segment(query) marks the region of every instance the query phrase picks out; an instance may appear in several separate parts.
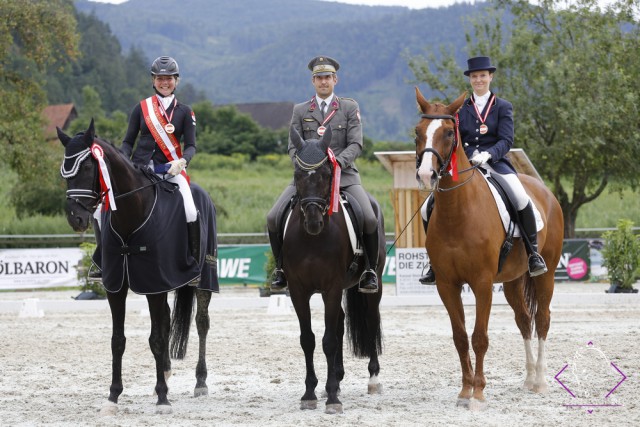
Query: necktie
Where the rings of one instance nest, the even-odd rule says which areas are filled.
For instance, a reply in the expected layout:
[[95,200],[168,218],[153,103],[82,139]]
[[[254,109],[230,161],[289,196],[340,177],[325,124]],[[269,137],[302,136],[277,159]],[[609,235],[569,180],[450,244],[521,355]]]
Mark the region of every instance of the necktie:
[[323,100],[320,107],[323,119],[324,119],[325,115],[326,102],[324,101]]

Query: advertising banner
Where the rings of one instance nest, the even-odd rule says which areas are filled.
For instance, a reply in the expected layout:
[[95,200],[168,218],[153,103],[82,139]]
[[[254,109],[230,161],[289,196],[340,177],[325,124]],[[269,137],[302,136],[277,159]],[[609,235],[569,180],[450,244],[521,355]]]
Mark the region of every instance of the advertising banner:
[[25,289],[55,287],[80,286],[80,282],[77,279],[77,266],[83,256],[83,251],[79,248],[47,248],[43,249],[0,249],[0,289]]

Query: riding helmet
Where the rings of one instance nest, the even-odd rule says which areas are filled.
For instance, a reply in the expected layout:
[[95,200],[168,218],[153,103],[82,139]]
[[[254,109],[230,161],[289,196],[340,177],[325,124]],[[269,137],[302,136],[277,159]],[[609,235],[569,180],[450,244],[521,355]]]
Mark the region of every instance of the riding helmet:
[[179,68],[178,64],[174,58],[167,56],[162,56],[155,59],[152,64],[151,69],[151,75],[155,76],[159,75],[164,76],[174,76],[179,77]]

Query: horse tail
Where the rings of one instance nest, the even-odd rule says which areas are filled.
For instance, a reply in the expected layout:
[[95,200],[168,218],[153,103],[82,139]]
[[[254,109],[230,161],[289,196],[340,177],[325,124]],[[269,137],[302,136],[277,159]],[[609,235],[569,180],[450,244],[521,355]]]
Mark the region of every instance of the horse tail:
[[187,348],[192,317],[195,291],[195,287],[189,286],[184,286],[175,291],[174,307],[171,320],[171,325],[169,339],[169,346],[170,356],[175,359],[183,359],[186,353]]
[[379,309],[377,305],[372,307],[375,296],[368,296],[359,292],[357,284],[346,291],[346,314],[347,334],[350,341],[350,347],[353,355],[360,358],[370,357],[382,354],[382,335]]
[[534,327],[535,325],[535,317],[537,310],[537,306],[536,287],[533,278],[527,273],[525,273],[525,283],[524,292],[525,300],[528,310],[530,316],[531,330],[535,331]]

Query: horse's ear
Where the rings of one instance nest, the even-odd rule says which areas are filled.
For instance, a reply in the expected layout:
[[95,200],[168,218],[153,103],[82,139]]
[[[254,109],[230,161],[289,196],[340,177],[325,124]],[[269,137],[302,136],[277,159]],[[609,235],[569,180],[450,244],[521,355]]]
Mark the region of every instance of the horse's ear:
[[331,141],[332,137],[332,133],[331,126],[327,126],[325,131],[320,142],[322,147],[323,152],[327,152],[327,151],[330,146]]
[[302,149],[304,142],[302,138],[295,127],[291,126],[290,131],[290,139],[297,151],[299,151]]
[[416,97],[418,105],[420,108],[423,114],[426,114],[428,109],[430,105],[429,103],[424,97],[417,86],[415,88],[416,93]]
[[455,115],[461,107],[465,99],[467,94],[463,93],[447,107],[447,112],[451,115]]
[[56,126],[56,129],[58,137],[62,144],[65,148],[69,141],[71,141],[71,137],[70,137],[66,134],[60,128]]
[[88,128],[84,134],[84,140],[87,145],[87,146],[91,146],[95,138],[95,131],[94,120],[92,117],[90,124]]

